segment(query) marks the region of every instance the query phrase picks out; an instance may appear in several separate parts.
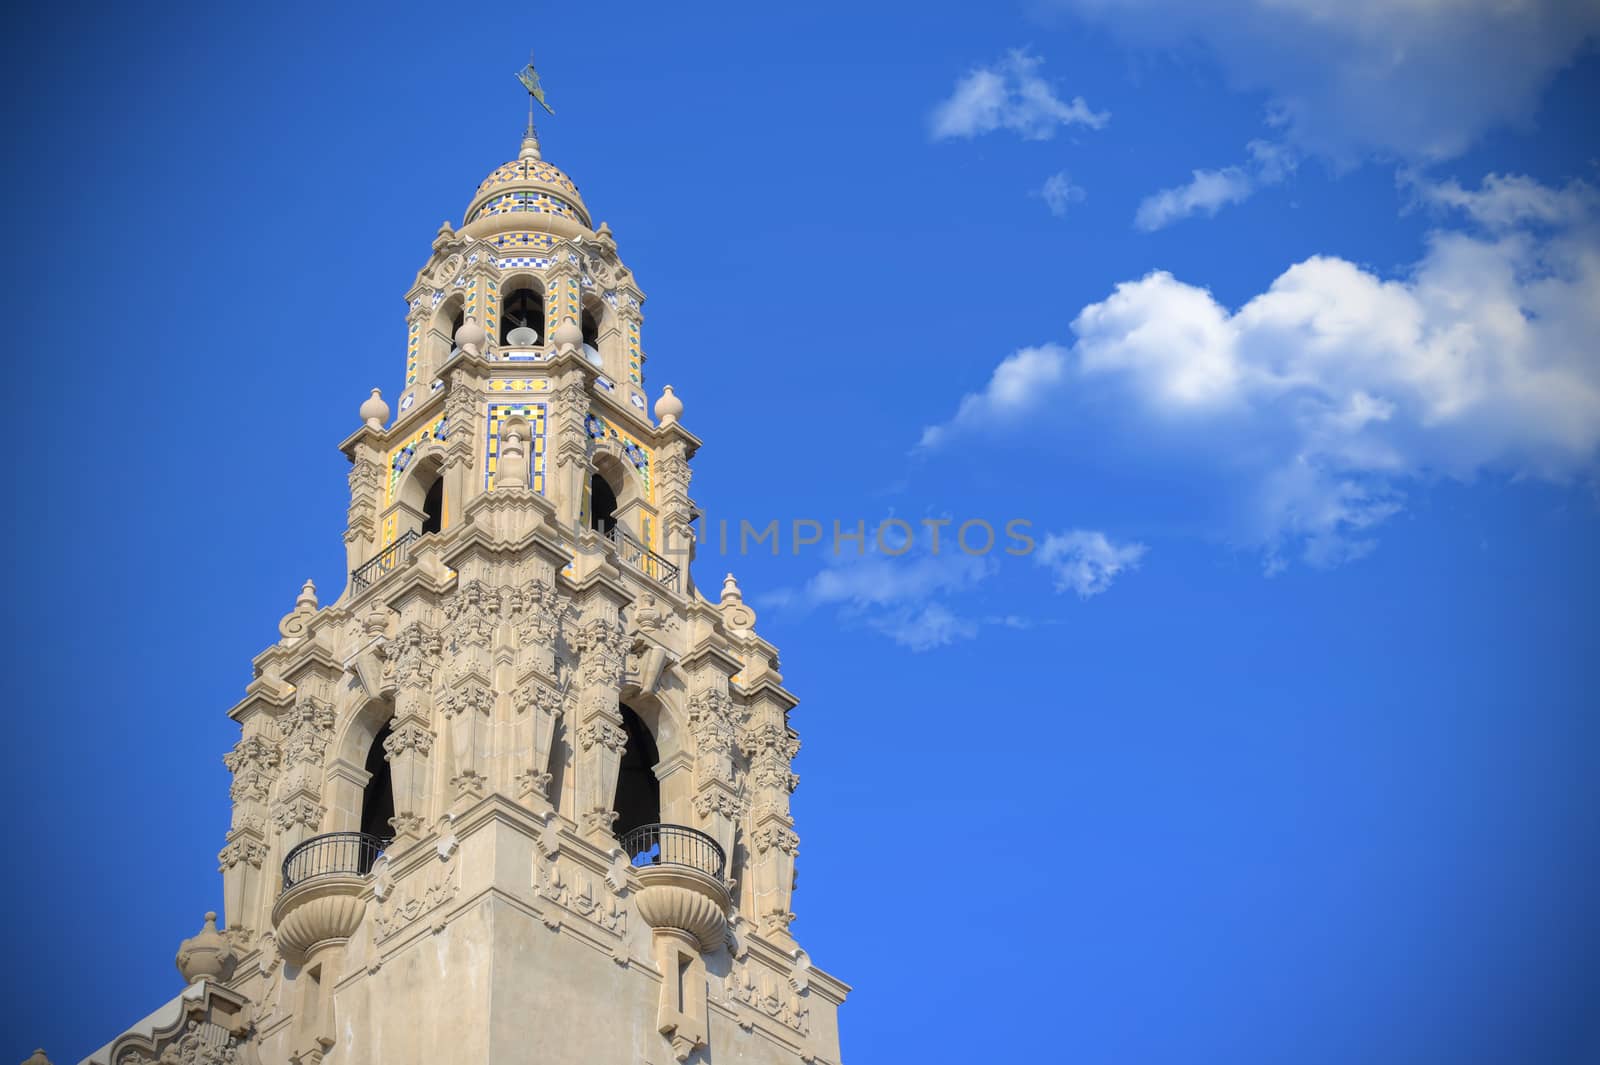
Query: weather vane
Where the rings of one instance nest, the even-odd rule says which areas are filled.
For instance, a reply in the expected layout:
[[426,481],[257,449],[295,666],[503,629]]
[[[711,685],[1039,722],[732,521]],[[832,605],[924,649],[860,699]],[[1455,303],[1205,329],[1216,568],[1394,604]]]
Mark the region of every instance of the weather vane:
[[530,50],[530,59],[524,68],[516,72],[516,76],[529,94],[528,136],[534,136],[533,116],[534,112],[533,105],[535,100],[553,117],[555,113],[546,100],[534,63],[533,54]]

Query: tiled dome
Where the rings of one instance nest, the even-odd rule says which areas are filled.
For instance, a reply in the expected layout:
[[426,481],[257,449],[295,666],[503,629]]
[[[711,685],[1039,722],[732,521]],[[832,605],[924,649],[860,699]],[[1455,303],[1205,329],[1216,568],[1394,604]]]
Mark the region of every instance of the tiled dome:
[[563,171],[538,157],[537,143],[526,139],[520,157],[494,169],[479,186],[466,213],[465,223],[496,215],[516,213],[526,217],[531,224],[541,214],[575,220],[586,227],[590,225],[589,215],[575,184]]

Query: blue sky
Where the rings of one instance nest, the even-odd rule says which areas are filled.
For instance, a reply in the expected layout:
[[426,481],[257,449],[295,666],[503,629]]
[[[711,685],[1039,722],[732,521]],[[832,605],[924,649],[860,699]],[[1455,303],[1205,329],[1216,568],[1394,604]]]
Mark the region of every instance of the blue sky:
[[[282,5],[267,9],[49,6],[2,44],[15,151],[7,169],[15,392],[13,630],[23,649],[3,676],[13,729],[4,784],[14,814],[4,931],[13,968],[0,1053],[75,1061],[178,989],[171,955],[221,897],[214,859],[227,825],[226,716],[304,579],[342,587],[345,460],[335,450],[372,385],[394,395],[404,364],[402,292],[485,173],[515,153],[523,102],[511,75],[533,45],[557,116],[541,125],[547,157],[572,174],[647,291],[647,384],[674,385],[699,436],[693,494],[716,521],[910,522],[918,536],[907,554],[701,554],[701,584],[735,570],[800,699],[798,935],[816,962],[857,986],[841,1019],[847,1061],[1304,1064],[1600,1061],[1600,1032],[1585,993],[1600,982],[1597,680],[1600,226],[1595,3],[1040,0],[1029,4],[723,6],[614,12]],[[933,552],[923,520],[1031,521],[1032,554]]]

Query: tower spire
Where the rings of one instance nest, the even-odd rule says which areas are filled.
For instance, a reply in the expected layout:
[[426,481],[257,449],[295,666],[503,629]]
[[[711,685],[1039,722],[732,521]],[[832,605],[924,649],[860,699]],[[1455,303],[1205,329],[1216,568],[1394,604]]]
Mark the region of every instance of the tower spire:
[[536,100],[552,117],[555,113],[546,100],[535,68],[532,50],[526,66],[517,72],[516,76],[529,94],[529,103],[528,122],[519,158],[541,159],[541,155],[534,124],[534,104]]

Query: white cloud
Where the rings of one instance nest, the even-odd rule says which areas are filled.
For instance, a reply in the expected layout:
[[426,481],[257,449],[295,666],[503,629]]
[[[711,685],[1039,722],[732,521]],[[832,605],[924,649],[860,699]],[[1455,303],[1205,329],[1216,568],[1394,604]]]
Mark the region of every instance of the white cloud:
[[918,448],[935,448],[951,433],[967,427],[1001,423],[1029,414],[1046,394],[1062,381],[1066,371],[1068,350],[1054,343],[1019,350],[1000,363],[983,392],[969,395],[963,398],[956,414],[948,424],[925,428]]
[[976,637],[979,626],[975,621],[959,617],[940,603],[930,603],[919,608],[894,610],[883,616],[872,619],[872,626],[897,643],[913,651],[921,652]]
[[1404,277],[1386,280],[1343,258],[1316,256],[1294,265],[1235,312],[1219,304],[1210,293],[1161,271],[1118,285],[1108,298],[1083,308],[1074,321],[1075,344],[1026,349],[1004,360],[985,389],[964,397],[950,421],[923,430],[922,448],[940,447],[954,434],[1011,430],[1044,409],[1056,425],[1070,419],[1063,406],[1079,400],[1084,415],[1110,411],[1111,427],[1136,428],[1147,461],[1203,463],[1242,494],[1232,538],[1262,547],[1271,567],[1290,546],[1313,564],[1335,564],[1372,548],[1371,530],[1402,507],[1405,482],[1439,474],[1466,480],[1486,471],[1559,479],[1594,471],[1600,441],[1600,194],[1580,181],[1557,190],[1522,177],[1489,177],[1474,191],[1451,184],[1417,187],[1420,200],[1469,223],[1435,232],[1422,259]]
[[1236,88],[1267,94],[1274,119],[1296,147],[1346,161],[1373,152],[1408,160],[1435,160],[1457,156],[1488,130],[1529,120],[1545,85],[1600,32],[1600,5],[1590,0],[1245,0],[1045,0],[1049,7],[1070,11],[1104,25],[1134,43],[1166,49],[1198,42],[1213,55]]
[[1117,577],[1126,570],[1135,569],[1148,550],[1142,543],[1115,544],[1102,531],[1072,530],[1064,533],[1050,534],[1042,539],[1033,555],[1035,561],[1053,572],[1056,592],[1074,591],[1080,598],[1086,599],[1105,592]]
[[1057,217],[1065,216],[1070,204],[1084,201],[1087,193],[1082,187],[1075,185],[1064,170],[1048,177],[1038,193],[1044,200],[1052,214]]
[[1283,180],[1295,167],[1295,155],[1281,146],[1258,140],[1247,145],[1252,160],[1245,166],[1231,166],[1218,170],[1195,169],[1188,184],[1159,191],[1145,198],[1136,210],[1135,227],[1150,233],[1199,212],[1213,217],[1222,207],[1243,202],[1260,188]]
[[950,97],[937,106],[931,116],[931,135],[934,140],[956,137],[969,138],[1002,129],[1011,130],[1026,140],[1046,140],[1054,136],[1059,126],[1082,125],[1098,130],[1110,119],[1107,113],[1093,111],[1080,95],[1069,102],[1060,99],[1053,88],[1038,72],[1043,60],[1016,49],[994,65],[975,69],[958,81]]
[[813,604],[843,604],[855,607],[878,607],[911,602],[923,602],[935,595],[971,587],[994,573],[995,562],[990,557],[957,551],[943,551],[938,554],[891,556],[875,553],[836,559],[812,578],[804,589],[804,598]]

